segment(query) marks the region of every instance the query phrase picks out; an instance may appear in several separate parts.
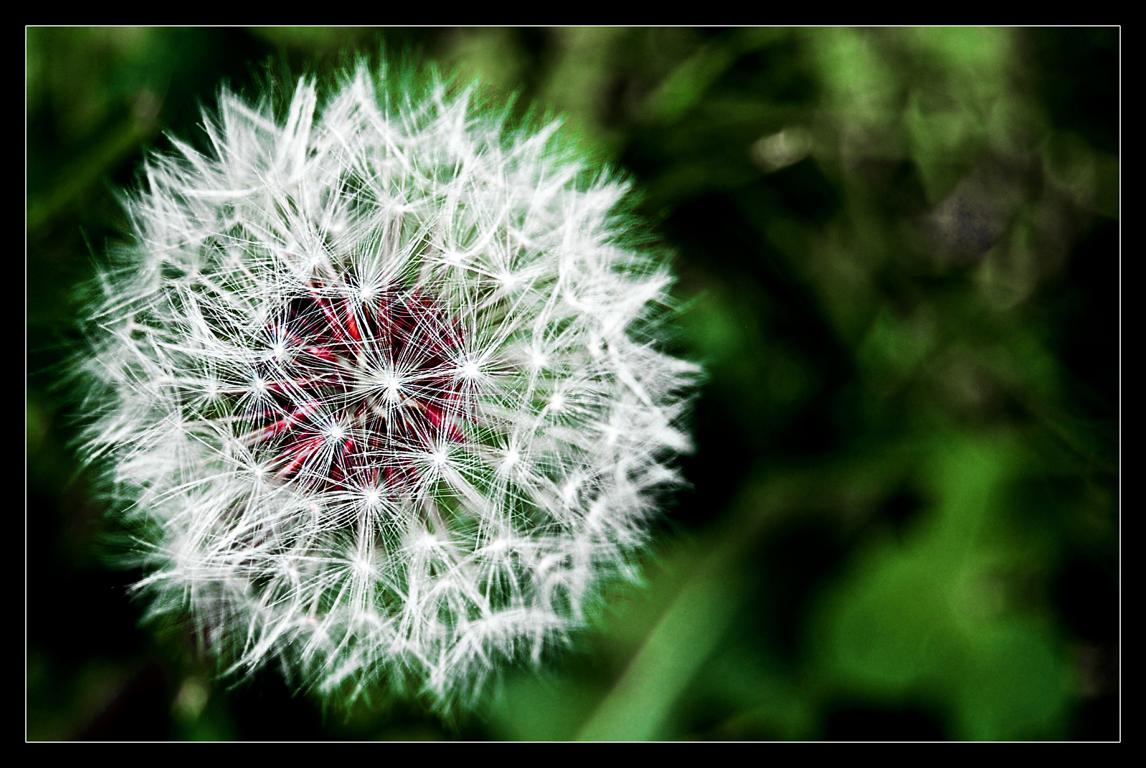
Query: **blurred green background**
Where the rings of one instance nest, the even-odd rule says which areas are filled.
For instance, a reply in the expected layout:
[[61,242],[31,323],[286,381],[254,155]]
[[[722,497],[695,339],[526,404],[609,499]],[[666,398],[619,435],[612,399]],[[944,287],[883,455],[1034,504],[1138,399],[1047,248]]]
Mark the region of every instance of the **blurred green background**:
[[[1107,739],[1119,736],[1119,621],[1119,32],[1115,29],[205,29],[30,29],[27,33],[27,716],[28,738],[917,739]],[[555,655],[541,673],[513,669],[477,712],[446,724],[403,702],[342,715],[291,693],[272,670],[243,685],[218,683],[186,638],[144,630],[125,588],[137,575],[106,568],[104,508],[74,456],[75,408],[59,367],[75,341],[73,291],[125,225],[116,194],[133,181],[145,150],[164,146],[163,132],[189,137],[223,81],[248,93],[270,69],[330,71],[353,53],[384,50],[435,62],[465,79],[479,76],[494,99],[520,92],[524,101],[562,112],[593,154],[627,171],[645,193],[641,209],[677,255],[678,295],[689,303],[677,347],[709,370],[693,416],[698,449],[684,464],[690,485],[667,510],[645,564],[646,585],[612,588],[609,603],[569,651]]]

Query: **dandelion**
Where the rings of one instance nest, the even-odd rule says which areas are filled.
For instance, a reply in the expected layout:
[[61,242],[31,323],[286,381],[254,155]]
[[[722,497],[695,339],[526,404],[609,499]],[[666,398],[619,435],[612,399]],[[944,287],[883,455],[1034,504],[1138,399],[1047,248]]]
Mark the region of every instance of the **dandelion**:
[[628,186],[585,167],[552,124],[534,130],[512,127],[506,112],[474,107],[474,90],[450,88],[439,79],[395,93],[387,78],[359,65],[320,100],[313,80],[300,80],[285,112],[224,93],[199,150],[181,141],[145,164],[142,189],[127,202],[133,237],[102,272],[87,323],[92,344],[81,365],[90,383],[86,455],[105,468],[125,518],[134,526],[152,616],[189,617],[200,640],[239,676],[271,662],[298,684],[347,702],[380,686],[423,695],[442,708],[472,701],[495,670],[511,659],[533,659],[583,623],[586,602],[606,575],[629,575],[662,491],[679,482],[672,461],[690,445],[680,423],[697,368],[662,351],[659,341],[672,277],[663,257],[642,245],[622,207]]

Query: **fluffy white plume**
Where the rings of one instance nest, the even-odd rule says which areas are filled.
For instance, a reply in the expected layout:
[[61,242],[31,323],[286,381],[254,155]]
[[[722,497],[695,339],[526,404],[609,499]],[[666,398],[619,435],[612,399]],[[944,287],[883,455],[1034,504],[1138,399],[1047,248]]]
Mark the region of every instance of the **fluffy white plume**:
[[83,365],[92,385],[86,447],[92,460],[102,460],[141,542],[154,614],[192,617],[200,637],[239,673],[273,660],[301,684],[350,700],[379,683],[424,692],[442,707],[469,700],[503,659],[537,656],[581,621],[583,604],[603,574],[628,571],[659,491],[677,482],[672,459],[690,444],[679,423],[696,367],[659,351],[656,337],[672,277],[662,259],[639,247],[618,207],[627,187],[586,168],[558,141],[555,124],[534,131],[508,128],[503,114],[471,107],[471,91],[453,91],[436,81],[398,98],[361,65],[322,101],[311,81],[301,80],[285,113],[224,94],[200,150],[175,140],[175,151],[148,160],[142,191],[128,202],[134,238],[100,277],[100,297],[88,317],[93,346]]

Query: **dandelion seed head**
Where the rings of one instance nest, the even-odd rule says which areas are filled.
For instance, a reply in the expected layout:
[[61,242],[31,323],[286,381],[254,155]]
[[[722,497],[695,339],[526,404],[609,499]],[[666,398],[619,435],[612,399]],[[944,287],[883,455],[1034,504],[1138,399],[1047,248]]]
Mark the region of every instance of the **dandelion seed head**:
[[297,683],[345,703],[381,687],[422,695],[442,709],[472,703],[496,669],[511,659],[537,660],[584,621],[583,603],[607,575],[629,575],[661,491],[680,482],[674,459],[690,445],[682,421],[698,368],[664,352],[662,338],[672,276],[663,257],[638,245],[624,207],[627,185],[589,167],[561,139],[556,125],[514,128],[504,112],[477,106],[474,91],[435,81],[396,89],[385,76],[359,64],[321,99],[312,80],[300,80],[284,110],[224,93],[199,149],[179,140],[146,162],[141,190],[128,201],[132,238],[97,278],[100,294],[86,316],[92,347],[80,364],[91,385],[85,449],[106,471],[128,519],[149,531],[140,553],[154,615],[187,615],[205,644],[238,675],[272,662]]

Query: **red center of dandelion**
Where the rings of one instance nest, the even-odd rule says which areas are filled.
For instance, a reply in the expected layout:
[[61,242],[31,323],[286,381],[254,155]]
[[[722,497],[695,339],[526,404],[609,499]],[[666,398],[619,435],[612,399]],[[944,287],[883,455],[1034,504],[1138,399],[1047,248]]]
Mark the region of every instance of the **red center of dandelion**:
[[472,411],[459,365],[462,338],[457,326],[433,297],[415,289],[384,288],[370,293],[358,291],[354,300],[313,281],[306,292],[291,301],[268,329],[270,349],[259,370],[261,395],[253,442],[273,455],[272,465],[277,477],[328,490],[351,488],[393,494],[411,490],[452,443],[463,439],[461,429]]

